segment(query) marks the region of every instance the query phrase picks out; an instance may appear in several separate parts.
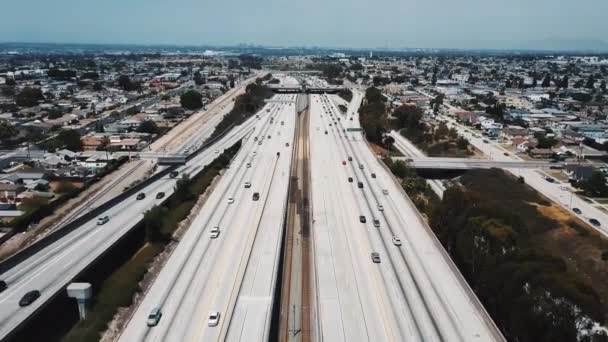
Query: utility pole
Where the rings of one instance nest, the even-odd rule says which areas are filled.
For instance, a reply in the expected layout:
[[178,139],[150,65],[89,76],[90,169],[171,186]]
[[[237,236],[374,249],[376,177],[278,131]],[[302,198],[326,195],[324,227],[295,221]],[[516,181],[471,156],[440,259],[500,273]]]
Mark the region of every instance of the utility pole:
[[301,331],[301,329],[297,329],[296,326],[297,321],[296,318],[296,304],[292,305],[293,313],[292,315],[293,319],[293,328],[291,331],[294,337]]

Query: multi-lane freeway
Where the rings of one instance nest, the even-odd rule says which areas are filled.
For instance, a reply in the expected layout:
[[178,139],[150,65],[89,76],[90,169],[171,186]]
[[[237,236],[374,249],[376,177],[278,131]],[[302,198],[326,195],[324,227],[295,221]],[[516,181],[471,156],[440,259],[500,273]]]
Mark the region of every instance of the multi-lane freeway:
[[[306,325],[306,338],[322,341],[502,341],[502,336],[399,184],[372,152],[360,131],[348,131],[360,127],[357,113],[363,94],[356,90],[345,113],[340,112],[332,95],[311,95],[303,133],[307,140],[306,172],[297,174],[307,178],[306,208],[310,208],[309,224],[310,254],[302,252],[302,265],[311,265],[302,280],[302,300],[307,306],[306,317],[299,317]],[[288,205],[288,191],[292,168],[297,117],[295,95],[277,95],[255,116],[233,129],[207,149],[177,169],[180,174],[196,174],[225,149],[242,139],[242,147],[219,180],[138,305],[134,310],[119,337],[120,341],[262,341],[270,339],[277,288],[280,284],[279,271],[282,240]],[[138,200],[135,194],[104,213],[111,219],[101,226],[93,219],[1,275],[9,286],[0,297],[0,339],[10,334],[142,219],[144,211],[163,201],[155,197],[158,192],[172,195],[176,179],[166,176],[141,190],[147,196]],[[27,291],[39,290],[42,296],[29,306],[20,307],[17,302]],[[298,84],[290,77],[281,77],[282,84]],[[187,138],[181,146],[187,145],[196,138]]]
[[[168,176],[155,182],[141,191],[147,195],[140,201],[134,195],[104,213],[111,219],[103,225],[98,225],[96,218],[88,222],[1,275],[0,279],[5,280],[9,287],[0,295],[0,339],[8,335],[46,302],[62,289],[84,269],[103,253],[141,220],[144,212],[163,200],[155,197],[160,192],[165,192],[165,198],[173,193],[176,179]],[[240,126],[236,127],[206,150],[192,159],[185,165],[177,169],[180,174],[195,174],[212,161],[224,150],[252,132],[259,123],[253,118]],[[19,307],[18,302],[25,293],[33,290],[41,291],[41,296],[34,303],[26,307]],[[270,107],[279,108],[278,104],[271,104]]]
[[311,101],[310,116],[312,216],[314,291],[314,309],[311,317],[314,340],[324,341],[499,341],[504,339],[458,271],[399,185],[368,147],[361,132],[347,132],[348,128],[359,127],[358,119],[350,108],[345,115],[340,113],[326,96],[314,95]]
[[[271,315],[277,278],[282,233],[287,197],[296,114],[295,109],[295,95],[277,95],[278,100],[290,100],[269,105],[270,112],[262,110],[252,132],[246,138],[241,149],[194,220],[191,226],[157,278],[120,337],[120,341],[267,341],[270,331]],[[162,311],[162,317],[156,326],[151,327],[146,324],[148,316],[156,307]],[[210,312],[219,312],[219,322],[215,327],[209,324]],[[216,238],[211,235],[214,226],[220,231]]]

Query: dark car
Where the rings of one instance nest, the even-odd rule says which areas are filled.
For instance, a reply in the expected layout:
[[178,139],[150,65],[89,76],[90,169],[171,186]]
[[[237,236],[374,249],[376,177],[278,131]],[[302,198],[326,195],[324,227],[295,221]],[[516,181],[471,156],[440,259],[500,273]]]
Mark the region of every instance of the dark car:
[[589,221],[592,225],[596,226],[600,226],[602,224],[596,219],[593,218],[589,219]]
[[353,178],[352,177],[348,177],[348,182],[353,182]]
[[545,177],[545,179],[547,182],[554,183],[555,181],[553,178],[549,177]]
[[254,200],[252,201],[258,201],[260,196],[259,193],[260,192],[255,192],[253,195],[252,199]]
[[362,182],[358,182],[358,188],[362,189],[364,187]]
[[3,292],[8,287],[5,281],[1,280],[0,281],[0,292]]
[[376,178],[376,174],[375,173],[371,173],[371,177],[374,178]]
[[40,292],[37,290],[27,292],[20,300],[18,305],[22,307],[27,306],[34,302],[36,299],[40,297]]
[[160,199],[164,198],[165,194],[164,192],[159,192],[158,194],[157,192],[156,199]]
[[372,253],[371,254],[371,258],[374,263],[380,263],[381,261],[379,253],[374,252]]
[[349,156],[348,159],[348,161],[352,161],[353,160],[352,157]]
[[578,208],[573,208],[573,212],[577,214],[581,214],[583,212]]
[[136,198],[137,200],[141,200],[145,198],[145,194],[143,193],[139,193]]
[[173,171],[170,173],[170,177],[173,178],[177,177],[179,173],[177,172],[179,171]]
[[362,215],[358,217],[360,218],[359,219],[361,223],[366,223],[366,217]]
[[325,132],[326,136],[328,133],[326,130]]

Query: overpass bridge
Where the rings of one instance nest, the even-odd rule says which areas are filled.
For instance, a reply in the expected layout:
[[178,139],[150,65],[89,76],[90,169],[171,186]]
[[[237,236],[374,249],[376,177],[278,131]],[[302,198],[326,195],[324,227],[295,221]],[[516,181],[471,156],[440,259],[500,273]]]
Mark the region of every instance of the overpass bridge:
[[483,169],[497,168],[526,169],[534,169],[554,167],[562,167],[564,163],[552,163],[547,161],[543,161],[499,160],[501,161],[482,159],[458,158],[430,157],[392,157],[393,160],[399,160],[406,161],[412,167],[416,169],[435,170],[460,170]]
[[[86,159],[94,157],[102,159],[109,158],[117,158],[125,156],[136,159],[156,160],[161,164],[166,164],[183,165],[186,161],[187,154],[179,153],[146,152],[138,151],[124,151],[116,152],[94,151],[86,151],[82,152],[77,152],[76,159],[86,160]],[[0,156],[5,155],[13,159],[18,160],[39,159],[52,154],[42,150],[32,150],[28,151],[24,150],[16,150],[12,151],[0,151]]]
[[309,86],[303,85],[305,86],[285,85],[269,85],[268,88],[277,93],[302,93],[313,94],[332,93],[336,93],[346,88],[342,86],[321,86],[323,87],[315,86]]

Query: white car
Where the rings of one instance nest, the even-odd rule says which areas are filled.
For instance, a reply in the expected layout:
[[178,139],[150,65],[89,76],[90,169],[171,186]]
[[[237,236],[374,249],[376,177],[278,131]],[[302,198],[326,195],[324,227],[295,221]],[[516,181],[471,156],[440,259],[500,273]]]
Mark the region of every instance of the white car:
[[220,313],[218,312],[213,311],[209,313],[208,326],[213,327],[218,325],[220,318]]
[[234,202],[234,198],[230,197],[229,199],[228,197],[228,204],[233,204]]
[[251,182],[245,182],[244,184],[244,188],[251,188]]
[[395,235],[392,239],[393,244],[396,246],[401,246],[402,244],[401,239],[397,237]]
[[109,221],[109,216],[101,216],[103,217],[99,217],[97,221],[97,225],[103,225]]
[[379,205],[377,206],[379,211],[384,211],[384,209],[382,205],[381,204],[377,204]]
[[216,238],[218,237],[220,232],[219,227],[220,226],[215,226],[211,229],[210,233],[210,237],[212,238]]
[[246,166],[248,168],[252,167],[251,166],[251,163],[247,163]]
[[219,150],[215,150],[215,154],[219,154],[220,151]]
[[257,153],[255,150],[252,154],[254,155],[252,156],[256,156],[257,154]]
[[150,313],[147,320],[147,325],[150,327],[156,326],[161,318],[162,317],[162,313],[160,308],[159,307],[155,307]]

